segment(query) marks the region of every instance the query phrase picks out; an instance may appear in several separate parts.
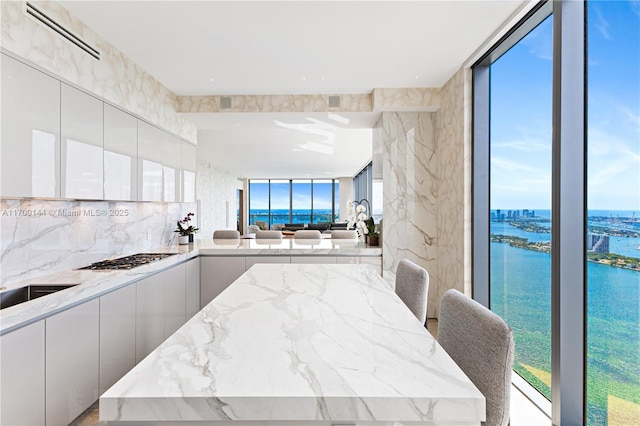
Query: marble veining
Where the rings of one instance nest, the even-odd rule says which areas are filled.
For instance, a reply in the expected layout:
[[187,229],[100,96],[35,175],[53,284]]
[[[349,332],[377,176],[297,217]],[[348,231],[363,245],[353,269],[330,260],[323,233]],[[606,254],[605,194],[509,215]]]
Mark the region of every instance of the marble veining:
[[[8,308],[0,310],[0,334],[4,333],[38,319],[95,297],[138,279],[196,256],[301,256],[354,256],[380,258],[381,254],[380,248],[370,248],[362,244],[328,239],[317,242],[297,242],[293,239],[277,240],[214,240],[210,239],[198,240],[188,245],[178,245],[173,235],[170,245],[159,244],[146,247],[145,251],[177,253],[162,260],[128,270],[118,271],[96,271],[58,268],[45,273],[36,274],[32,270],[29,278],[23,273],[21,281],[3,284],[8,290],[32,284],[77,284],[72,288]],[[78,264],[74,257],[82,255],[62,251],[60,256],[74,262],[74,268],[87,265],[97,260],[120,257],[134,252],[119,253]],[[148,207],[155,203],[141,203]],[[104,233],[101,227],[97,234]],[[5,262],[3,257],[2,264],[4,270]]]
[[442,94],[440,88],[375,88],[372,94],[374,111],[437,111],[440,107]]
[[2,48],[52,73],[61,79],[76,85],[177,135],[193,143],[197,142],[197,129],[194,124],[177,115],[175,107],[177,100],[175,95],[148,73],[65,9],[60,3],[53,1],[31,1],[35,6],[80,37],[102,54],[99,62],[22,12],[23,1],[1,1],[0,5],[2,33],[0,39]]
[[209,163],[197,162],[196,184],[198,191],[198,196],[200,212],[199,233],[201,238],[211,238],[215,230],[224,229],[236,229],[236,192],[238,188],[239,181],[235,176],[226,171],[213,167]]
[[[437,217],[438,251],[437,280],[434,288],[438,301],[448,289],[453,288],[470,295],[471,289],[471,101],[471,70],[462,68],[444,86],[442,92],[442,107],[436,114],[436,142],[438,157],[437,197],[438,211]],[[438,314],[438,305],[434,305],[434,316]]]
[[5,285],[51,273],[79,267],[101,260],[130,254],[168,245],[176,241],[176,221],[190,211],[195,211],[195,203],[152,203],[93,201],[52,201],[24,199],[1,199],[0,204],[0,261],[2,266],[0,271],[1,283]]
[[[380,164],[382,169],[383,187],[383,267],[385,275],[393,276],[400,260],[406,258],[426,268],[430,275],[430,286],[437,285],[438,240],[437,227],[437,159],[434,132],[434,124],[433,113],[423,112],[383,112],[374,132],[374,164]],[[431,307],[438,303],[434,292],[429,290],[428,315],[432,316]]]
[[224,96],[231,99],[231,108],[220,108],[220,96],[181,96],[177,97],[178,112],[188,113],[247,112],[251,113],[262,112],[370,112],[372,108],[371,94],[340,94],[340,107],[329,107],[329,95],[314,94],[312,95],[234,95]]
[[100,420],[112,423],[132,421],[150,422],[175,421],[303,421],[370,422],[418,421],[431,423],[479,424],[485,416],[484,397],[386,284],[374,268],[364,265],[263,265],[250,269],[104,394],[100,397]]

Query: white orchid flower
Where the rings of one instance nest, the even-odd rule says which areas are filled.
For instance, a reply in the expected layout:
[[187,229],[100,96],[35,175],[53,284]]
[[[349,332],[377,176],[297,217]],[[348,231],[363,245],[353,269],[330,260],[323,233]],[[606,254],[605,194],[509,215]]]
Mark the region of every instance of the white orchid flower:
[[362,213],[359,213],[357,217],[358,217],[358,219],[363,221],[367,219],[366,214],[361,212]]
[[366,207],[362,205],[358,205],[356,208],[356,212],[361,213],[366,211]]

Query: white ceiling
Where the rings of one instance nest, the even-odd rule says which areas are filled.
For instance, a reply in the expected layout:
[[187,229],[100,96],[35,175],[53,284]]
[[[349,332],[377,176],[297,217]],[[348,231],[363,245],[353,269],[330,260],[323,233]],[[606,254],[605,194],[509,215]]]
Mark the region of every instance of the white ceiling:
[[[153,76],[177,95],[307,94],[370,93],[374,88],[441,87],[453,74],[525,1],[499,0],[450,1],[443,1],[165,1],[61,1],[62,5]],[[350,125],[328,129],[320,118],[301,114],[263,117],[259,114],[237,114],[221,113],[193,119],[199,127],[198,155],[214,165],[227,164],[230,171],[244,177],[277,177],[249,153],[257,152],[280,137],[263,137],[290,132],[286,138],[291,146],[306,144],[313,124],[308,118],[318,120],[319,132],[336,132],[333,141],[349,140],[349,134],[353,131],[353,141],[344,145],[360,144],[363,122],[371,124],[376,120],[370,115],[352,116]],[[353,158],[350,165],[341,164],[352,154],[341,149],[342,143],[337,141],[333,155],[316,156],[305,166],[306,174],[324,178],[327,171],[336,176],[351,175],[362,165],[359,158]],[[242,157],[253,169],[252,173],[235,169],[237,161],[226,161]],[[286,130],[280,123],[306,124],[306,131]],[[280,167],[292,167],[288,158]]]

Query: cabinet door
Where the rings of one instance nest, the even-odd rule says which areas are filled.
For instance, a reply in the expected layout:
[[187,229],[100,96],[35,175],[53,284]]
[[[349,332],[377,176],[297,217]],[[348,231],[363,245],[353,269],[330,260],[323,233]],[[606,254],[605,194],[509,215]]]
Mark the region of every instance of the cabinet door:
[[176,202],[180,201],[181,173],[180,174],[181,162],[181,141],[176,137],[166,132],[163,132],[163,172],[164,192],[163,201],[167,202]]
[[99,394],[103,393],[135,366],[136,360],[135,353],[136,347],[135,343],[136,317],[136,285],[130,285],[100,297],[100,351]]
[[252,266],[257,263],[282,264],[286,264],[291,263],[291,258],[288,256],[246,256],[246,271]]
[[182,190],[182,202],[196,202],[196,146],[182,140],[181,146]]
[[62,197],[80,199],[103,199],[103,108],[104,102],[70,86],[62,83],[61,90],[61,139]]
[[291,263],[294,264],[336,264],[336,256],[291,256]]
[[204,307],[223,291],[245,271],[245,257],[200,257],[200,277],[201,281],[200,308]]
[[46,197],[55,198],[60,197],[60,82],[53,78],[3,54],[1,58],[1,132],[0,152],[1,196],[28,197]]
[[0,337],[0,425],[43,425],[45,421],[45,326],[44,321],[40,321],[4,335]]
[[140,201],[162,201],[163,195],[163,149],[162,145],[163,133],[160,129],[138,119],[138,182],[139,186],[138,197]]
[[161,274],[157,274],[139,281],[136,285],[136,363],[140,362],[144,358],[161,344],[164,340],[164,314],[165,310],[164,305],[164,283]]
[[108,104],[104,104],[104,199],[109,200],[137,201],[137,125],[138,119]]
[[382,257],[377,257],[371,256],[367,257],[361,256],[352,256],[354,257],[346,256],[336,258],[338,264],[370,264],[376,266],[380,273],[382,274]]
[[164,340],[171,335],[184,324],[186,316],[186,288],[185,284],[186,276],[186,264],[181,264],[161,273],[164,284],[165,300],[164,323]]
[[186,316],[185,320],[187,321],[193,317],[200,309],[200,261],[198,257],[186,263],[186,294],[185,298],[186,302]]
[[68,424],[90,406],[98,399],[99,345],[99,299],[94,299],[46,319],[46,422],[47,426]]

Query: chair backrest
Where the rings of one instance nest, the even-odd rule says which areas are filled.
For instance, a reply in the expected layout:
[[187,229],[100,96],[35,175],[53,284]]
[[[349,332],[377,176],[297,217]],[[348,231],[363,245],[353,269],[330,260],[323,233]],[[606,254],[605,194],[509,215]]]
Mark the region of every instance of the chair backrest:
[[446,292],[441,300],[438,325],[438,339],[439,343],[471,380],[486,398],[486,420],[482,425],[493,426],[506,426],[509,422],[511,378],[514,354],[514,341],[512,331],[503,319],[485,307],[456,290],[451,289]]
[[406,259],[401,259],[398,265],[396,273],[396,292],[401,299],[410,309],[422,324],[425,324],[427,313],[427,300],[429,284],[429,274],[425,269],[414,263]]
[[288,228],[286,229],[290,230],[304,229],[305,226],[304,223],[285,223],[283,228]]
[[239,231],[235,230],[215,230],[213,234],[213,239],[239,239],[240,235]]
[[356,231],[348,230],[332,230],[331,233],[331,238],[332,240],[337,239],[349,239],[356,240],[358,239],[358,235]]
[[257,232],[256,233],[256,239],[264,239],[281,240],[283,235],[281,231],[271,230],[261,230]]
[[319,230],[297,230],[294,234],[294,239],[318,239],[318,240],[322,238],[321,234]]
[[247,228],[246,233],[249,234],[254,234],[261,230],[260,229],[257,225],[249,225]]

